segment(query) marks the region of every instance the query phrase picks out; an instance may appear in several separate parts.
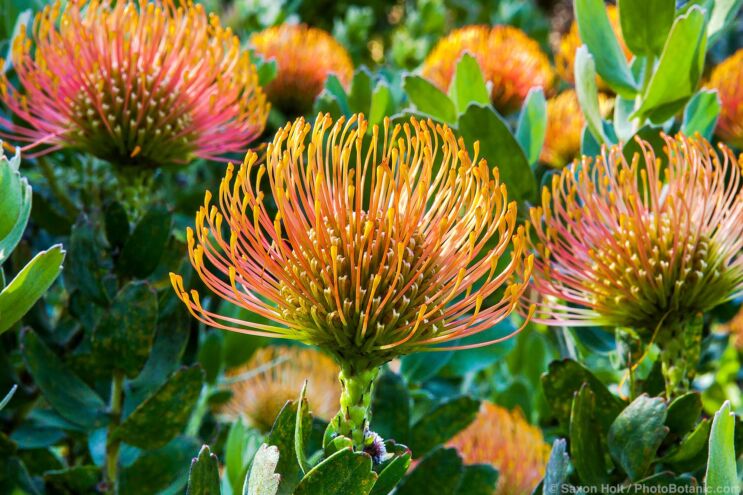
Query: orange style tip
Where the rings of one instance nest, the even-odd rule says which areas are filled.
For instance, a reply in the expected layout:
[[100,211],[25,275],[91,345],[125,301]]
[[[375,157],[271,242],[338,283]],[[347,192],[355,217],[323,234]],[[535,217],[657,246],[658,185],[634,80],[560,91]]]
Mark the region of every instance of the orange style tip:
[[130,154],[130,158],[133,158],[140,154],[141,150],[141,146],[137,145]]

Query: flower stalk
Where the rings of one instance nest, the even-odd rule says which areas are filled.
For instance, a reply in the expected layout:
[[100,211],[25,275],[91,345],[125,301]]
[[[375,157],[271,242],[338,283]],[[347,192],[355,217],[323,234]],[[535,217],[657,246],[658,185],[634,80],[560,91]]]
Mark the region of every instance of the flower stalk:
[[658,342],[661,348],[660,356],[666,387],[666,394],[668,399],[679,396],[689,391],[692,382],[696,373],[696,368],[700,358],[703,323],[703,318],[701,314],[686,322],[669,325],[661,330],[659,335],[663,338]]
[[113,432],[119,424],[121,419],[121,412],[123,393],[123,386],[124,374],[120,371],[115,371],[112,380],[110,402],[110,420],[108,428],[106,444],[105,476],[106,486],[106,493],[113,495],[118,494],[118,470],[120,446],[120,440],[113,437]]
[[356,450],[364,449],[371,418],[371,406],[374,384],[379,372],[378,368],[356,370],[353,366],[347,365],[342,367],[339,376],[341,386],[340,409],[332,424],[337,434],[345,436],[351,439]]

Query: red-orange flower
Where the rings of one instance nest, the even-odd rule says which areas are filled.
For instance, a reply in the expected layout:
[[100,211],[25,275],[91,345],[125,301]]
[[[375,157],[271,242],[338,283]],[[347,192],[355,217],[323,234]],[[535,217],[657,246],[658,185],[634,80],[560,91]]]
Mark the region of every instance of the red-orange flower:
[[[492,326],[510,315],[525,287],[525,282],[506,282],[517,272],[528,280],[532,260],[524,257],[523,231],[517,227],[515,202],[509,203],[497,172],[476,156],[471,157],[449,128],[418,119],[392,127],[387,119],[382,130],[375,127],[367,134],[368,123],[360,116],[334,121],[328,116],[319,116],[313,127],[301,118],[281,129],[267,149],[266,165],[257,166],[257,156],[250,152],[237,172],[230,165],[220,187],[218,204],[213,205],[209,191],[196,217],[196,230],[188,230],[189,257],[202,280],[216,295],[273,321],[275,325],[220,316],[202,305],[198,293],[184,289],[180,275],[171,275],[174,288],[194,316],[210,326],[250,334],[297,340],[322,348],[342,364],[350,364],[356,370],[371,369],[399,355],[472,335]],[[265,178],[269,182],[276,213],[272,215],[261,188]],[[485,299],[503,288],[495,303],[485,305]],[[511,261],[497,264],[511,247]]]
[[[571,84],[574,84],[574,69],[575,55],[576,51],[583,43],[580,37],[577,22],[573,21],[569,31],[560,40],[558,48],[555,56],[555,63],[557,71],[561,78]],[[634,56],[624,42],[621,32],[621,28],[619,18],[619,12],[616,6],[612,5],[607,5],[607,14],[615,35],[628,61]],[[599,88],[604,91],[608,90],[608,87],[600,77],[598,78]]]
[[121,165],[156,166],[187,163],[195,157],[219,160],[225,153],[242,152],[262,132],[269,110],[259,84],[256,70],[230,30],[221,28],[217,16],[206,14],[202,6],[189,1],[177,9],[169,0],[163,5],[145,1],[71,0],[63,7],[58,0],[37,15],[30,36],[23,28],[13,44],[12,58],[21,87],[15,88],[4,75],[0,80],[0,98],[18,121],[0,117],[0,135],[15,143],[25,143],[22,149],[39,155],[63,148],[77,149]]
[[345,48],[326,31],[301,24],[284,24],[268,28],[251,36],[251,43],[255,51],[267,60],[276,60],[278,70],[276,78],[267,85],[266,90],[270,101],[278,108],[288,114],[303,114],[311,110],[315,98],[320,94],[329,75],[334,74],[344,86],[350,84],[354,68],[350,57]]
[[229,371],[226,378],[233,395],[229,402],[223,407],[221,412],[231,418],[244,417],[249,423],[262,431],[269,431],[281,409],[289,399],[295,401],[307,380],[307,392],[306,397],[313,415],[329,422],[337,411],[340,389],[338,382],[339,367],[331,358],[314,349],[294,346],[272,346],[259,348],[245,365]]
[[455,30],[438,42],[424,62],[422,70],[422,75],[445,92],[448,88],[457,64],[463,53],[468,52],[476,58],[481,68],[485,80],[492,82],[491,99],[493,104],[497,109],[507,113],[518,109],[532,87],[542,87],[547,93],[552,89],[555,77],[548,58],[536,41],[528,37],[523,31],[511,26],[499,25],[493,26],[468,26]]
[[740,49],[713,69],[708,86],[718,91],[722,107],[716,129],[716,133],[721,139],[738,148],[743,148],[743,49]]
[[483,402],[479,413],[474,421],[465,429],[448,442],[448,446],[456,448],[467,464],[490,464],[499,471],[498,483],[493,495],[519,495],[530,494],[544,476],[551,448],[544,440],[541,430],[527,422],[520,410],[511,411],[489,402]]
[[741,193],[741,167],[730,150],[722,145],[719,156],[704,139],[688,139],[680,135],[676,138],[665,137],[664,155],[656,156],[649,143],[640,140],[642,151],[629,163],[618,146],[610,148],[592,165],[588,158],[567,168],[553,178],[551,188],[544,187],[541,207],[531,209],[532,230],[530,246],[537,255],[531,293],[537,303],[535,321],[548,324],[574,326],[591,325],[628,327],[653,333],[658,327],[677,327],[719,304],[743,294],[743,197]]

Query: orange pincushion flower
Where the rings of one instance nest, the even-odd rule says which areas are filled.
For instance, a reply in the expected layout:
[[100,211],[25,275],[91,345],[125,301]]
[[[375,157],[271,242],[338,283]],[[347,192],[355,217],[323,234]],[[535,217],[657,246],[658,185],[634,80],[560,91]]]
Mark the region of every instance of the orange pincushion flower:
[[498,483],[494,495],[522,495],[531,493],[543,477],[551,448],[544,440],[541,430],[527,422],[519,409],[511,411],[489,402],[483,402],[479,413],[472,423],[446,444],[456,449],[467,464],[490,464],[499,471]]
[[691,321],[695,316],[743,294],[743,207],[741,167],[730,150],[722,145],[720,155],[703,139],[688,139],[680,135],[675,138],[665,137],[664,156],[657,156],[648,142],[638,141],[643,151],[628,164],[619,146],[610,147],[593,165],[587,157],[553,177],[551,188],[544,187],[541,207],[532,208],[530,214],[533,225],[530,244],[537,256],[530,296],[538,300],[535,321],[551,325],[628,327],[651,333],[662,324],[670,327]]
[[[202,281],[220,297],[277,323],[272,325],[220,316],[202,305],[198,293],[185,290],[180,276],[170,275],[177,294],[196,318],[211,326],[243,333],[296,340],[322,348],[342,364],[351,364],[354,369],[372,369],[397,356],[476,334],[509,316],[525,288],[525,282],[507,282],[515,273],[528,280],[532,260],[524,256],[524,232],[517,226],[515,202],[509,203],[496,169],[489,169],[486,162],[470,155],[448,127],[414,119],[392,128],[387,118],[382,130],[375,126],[368,135],[368,124],[361,115],[333,122],[329,116],[320,115],[312,126],[302,118],[281,128],[267,150],[266,165],[256,166],[257,156],[250,151],[237,172],[230,165],[221,184],[218,205],[213,205],[209,191],[196,218],[196,229],[188,231],[189,255]],[[260,187],[264,177],[269,183],[277,214],[271,216]],[[510,246],[512,258],[499,269],[498,262]],[[485,298],[504,288],[493,305],[484,305]]]
[[[576,94],[574,90],[569,89],[547,101],[547,124],[544,144],[540,156],[541,161],[553,168],[562,168],[580,154],[583,129],[585,125],[585,119]],[[602,115],[606,116],[612,109],[612,100],[600,92],[599,97],[599,103]]]
[[713,69],[708,86],[717,90],[721,101],[721,111],[717,125],[716,134],[723,140],[739,148],[743,148],[743,49],[740,49]]
[[468,26],[455,30],[438,42],[423,63],[422,75],[443,91],[447,91],[459,60],[464,53],[468,52],[476,58],[481,68],[485,80],[492,83],[491,99],[494,106],[499,110],[507,113],[518,109],[532,87],[539,86],[548,92],[552,89],[555,77],[554,72],[545,53],[540,49],[539,44],[517,28],[504,25],[492,26]]
[[17,90],[3,75],[0,79],[0,98],[22,124],[0,117],[0,137],[26,144],[22,149],[39,155],[63,148],[78,149],[117,164],[153,166],[187,163],[194,157],[218,160],[224,153],[241,152],[262,132],[268,112],[265,96],[260,88],[256,70],[230,30],[221,28],[217,16],[207,16],[202,6],[189,1],[177,9],[169,0],[164,5],[146,2],[95,0],[70,0],[63,9],[58,1],[37,14],[30,37],[23,28],[13,44],[12,57],[21,88]]
[[338,381],[339,367],[327,356],[311,348],[281,346],[259,348],[245,366],[229,371],[227,377],[233,395],[231,399],[221,410],[225,415],[232,418],[243,417],[251,424],[262,431],[269,431],[277,415],[288,400],[296,400],[307,379],[307,397],[310,409],[315,416],[329,422],[336,413],[340,392]]
[[[577,22],[574,20],[571,25],[569,32],[560,39],[559,46],[555,55],[555,63],[557,71],[561,78],[571,84],[575,84],[574,73],[575,52],[583,43],[580,37]],[[621,32],[621,28],[619,18],[619,12],[616,6],[612,5],[607,5],[607,14],[615,35],[628,61],[634,56],[624,42]],[[599,89],[606,91],[608,88],[601,78],[599,78]]]
[[354,67],[350,57],[345,48],[326,31],[301,24],[284,24],[268,28],[251,36],[251,43],[255,51],[267,60],[276,60],[278,70],[276,78],[267,85],[266,90],[270,101],[279,109],[289,114],[303,114],[311,110],[315,98],[320,94],[329,75],[334,74],[345,87],[349,84],[353,76]]

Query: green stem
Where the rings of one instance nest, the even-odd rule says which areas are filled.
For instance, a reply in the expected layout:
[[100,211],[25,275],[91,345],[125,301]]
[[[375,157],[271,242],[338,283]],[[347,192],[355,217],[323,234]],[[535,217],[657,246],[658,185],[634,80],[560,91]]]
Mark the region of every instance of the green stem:
[[670,400],[689,391],[695,375],[701,352],[701,342],[703,323],[703,317],[699,315],[690,321],[667,326],[661,330],[662,340],[658,340],[661,348],[661,356],[662,371],[665,381],[667,398]]
[[50,163],[42,156],[37,158],[37,162],[43,175],[47,181],[51,190],[69,216],[74,219],[77,215],[79,210],[78,209],[60,185],[58,181],[54,170]]
[[[646,93],[653,75],[655,62],[655,56],[651,54],[646,57],[641,90],[638,94],[635,100],[635,110],[639,109],[646,95]],[[633,128],[635,132],[641,128],[644,122],[639,116],[638,118],[634,119]]]
[[339,375],[342,389],[340,400],[340,409],[333,422],[337,434],[345,436],[351,439],[355,449],[360,451],[364,449],[366,436],[368,431],[371,418],[371,404],[374,382],[378,375],[380,368],[357,370],[350,366],[343,366]]
[[105,475],[107,488],[107,493],[114,495],[118,493],[118,470],[120,443],[120,439],[112,439],[115,428],[119,425],[121,418],[121,411],[123,391],[123,382],[124,376],[121,371],[115,371],[113,376],[111,389],[110,404],[110,414],[111,418],[109,423],[106,447]]

